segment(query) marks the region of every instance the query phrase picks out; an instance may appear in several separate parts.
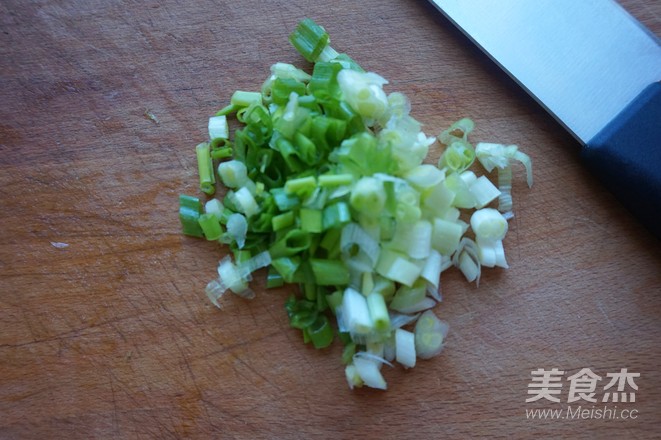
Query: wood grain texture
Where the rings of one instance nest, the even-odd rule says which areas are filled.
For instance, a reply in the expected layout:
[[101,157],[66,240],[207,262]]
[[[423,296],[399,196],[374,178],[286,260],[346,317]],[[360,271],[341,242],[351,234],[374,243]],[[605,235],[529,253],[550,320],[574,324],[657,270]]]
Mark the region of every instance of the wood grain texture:
[[[575,141],[424,1],[248,1],[6,0],[0,3],[0,348],[0,438],[360,438],[658,438],[661,419],[661,251],[658,244],[581,166]],[[392,81],[389,87],[411,97],[414,114],[433,135],[458,118],[470,115],[478,125],[473,139],[519,144],[535,161],[535,186],[528,191],[521,171],[514,186],[516,215],[505,243],[511,270],[486,270],[479,287],[467,284],[455,270],[443,275],[444,301],[436,311],[452,325],[446,352],[410,371],[385,371],[390,391],[347,390],[337,347],[319,352],[301,344],[297,331],[289,329],[282,306],[286,291],[265,292],[257,280],[258,298],[251,302],[235,301],[221,313],[204,298],[203,289],[225,249],[180,235],[176,210],[178,193],[197,194],[193,146],[205,137],[207,117],[224,104],[235,89],[257,89],[276,60],[306,65],[287,43],[288,32],[307,14],[330,30],[334,46]],[[566,377],[588,367],[601,376],[625,368],[639,373],[637,402],[619,406],[640,411],[636,420],[527,420],[525,409],[566,407],[566,383],[562,403],[525,403],[531,370],[554,367],[566,371]],[[654,0],[629,0],[622,3],[656,33],[661,33],[661,10]],[[55,248],[50,242],[68,243],[68,248]],[[159,122],[144,117],[147,109]]]

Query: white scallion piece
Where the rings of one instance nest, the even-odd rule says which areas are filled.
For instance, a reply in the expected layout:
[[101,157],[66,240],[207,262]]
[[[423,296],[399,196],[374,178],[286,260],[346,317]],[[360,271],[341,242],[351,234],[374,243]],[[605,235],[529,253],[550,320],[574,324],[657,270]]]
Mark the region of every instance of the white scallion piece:
[[416,313],[424,311],[432,308],[438,303],[432,298],[428,297],[424,297],[424,298],[417,302],[413,304],[399,307],[397,310],[402,313],[407,314]]
[[464,232],[462,226],[457,222],[436,218],[438,219],[434,219],[431,241],[432,248],[439,252],[442,255],[450,256],[454,253],[459,245],[459,243]]
[[476,208],[482,208],[487,205],[501,194],[497,187],[485,176],[481,176],[475,180],[469,187],[470,192],[474,195],[476,202]]
[[508,228],[508,222],[498,210],[490,208],[484,208],[476,211],[472,214],[470,222],[473,231],[478,239],[494,240],[502,240],[507,232]]
[[378,332],[387,332],[390,328],[390,320],[387,307],[383,295],[377,292],[372,292],[366,297],[369,314],[373,324],[374,329]]
[[270,69],[272,74],[278,78],[285,79],[292,79],[303,82],[308,82],[312,77],[307,73],[291,64],[279,62],[272,65]]
[[407,368],[411,368],[415,366],[416,360],[416,350],[414,333],[404,330],[400,328],[395,331],[396,361]]
[[452,257],[452,261],[455,266],[459,268],[469,282],[476,281],[479,286],[479,281],[481,273],[481,266],[479,260],[479,250],[476,243],[470,239],[465,237],[461,240],[457,250]]
[[439,184],[426,191],[423,195],[422,205],[427,212],[435,217],[444,217],[448,210],[451,209],[451,205],[455,198],[456,193],[443,184]]
[[417,188],[422,190],[434,187],[436,186],[445,179],[445,173],[432,164],[422,164],[405,173],[403,177],[410,183]]
[[430,309],[422,314],[416,323],[415,330],[415,346],[418,357],[422,359],[428,359],[436,355],[442,351],[443,347],[443,343],[447,335],[449,328],[448,324],[437,318]]
[[394,331],[389,337],[385,339],[384,344],[384,353],[383,358],[389,362],[394,362],[396,355],[396,351]]
[[238,188],[244,185],[248,179],[246,166],[243,162],[236,160],[231,160],[229,161],[221,162],[218,167],[218,173],[224,185],[230,188]]
[[407,286],[412,286],[413,284],[418,278],[421,272],[421,268],[417,265],[411,262],[403,255],[397,252],[386,249],[382,249],[376,267],[377,273],[388,279],[398,282]]
[[421,277],[437,288],[440,284],[440,278],[442,262],[442,257],[440,253],[435,250],[431,250],[429,256],[426,260],[421,275]]
[[247,233],[247,223],[246,218],[243,214],[233,213],[228,218],[226,226],[227,230],[226,234],[231,240],[236,241],[238,248],[242,249],[245,244],[245,241]]
[[225,139],[229,139],[229,129],[226,116],[222,115],[223,116],[218,116],[210,117],[208,125],[209,137],[212,140],[218,138]]
[[[340,241],[340,247],[346,260],[351,259],[357,261],[358,268],[366,272],[372,270],[376,264],[380,253],[380,247],[377,241],[366,232],[356,223],[349,223],[342,229]],[[364,262],[364,265],[359,264],[358,262]]]
[[[457,208],[468,209],[474,208],[476,203],[474,195],[470,191],[468,183],[465,182],[471,179],[463,179],[459,174],[453,173],[448,175],[442,184],[446,185],[448,189],[454,192],[455,196],[451,205]],[[469,174],[465,176],[471,176]]]
[[381,87],[389,82],[374,72],[359,72],[355,70],[347,69],[342,69],[336,77],[344,98],[353,109],[366,119],[376,119],[382,116],[385,112],[388,106],[388,98]]
[[373,360],[358,357],[354,357],[353,364],[355,366],[357,374],[366,386],[373,388],[385,390],[387,389],[387,384],[382,375],[379,368],[379,363]]
[[358,352],[353,355],[353,360],[358,359],[367,359],[376,362],[380,369],[381,364],[385,364],[392,368],[395,366],[383,357],[384,347],[384,343],[380,342],[378,343],[368,343],[366,347],[368,351],[364,352]]
[[418,318],[419,314],[412,315],[408,315],[391,311],[390,312],[390,317],[391,329],[395,329],[400,328],[414,321]]
[[378,217],[383,209],[386,201],[386,193],[382,181],[376,178],[367,176],[362,178],[356,182],[351,192],[350,199],[351,206],[358,212],[365,216],[372,217]]
[[483,266],[492,267],[497,266],[505,268],[509,267],[506,261],[502,240],[488,240],[477,238],[477,244],[479,251],[478,256],[479,254],[480,261]]
[[506,166],[508,167],[498,169],[498,187],[500,192],[498,210],[502,212],[510,212],[513,206],[513,202],[511,193],[512,187],[512,171],[510,166]]
[[344,324],[353,337],[356,335],[366,336],[373,331],[373,323],[369,311],[366,298],[362,294],[351,288],[347,288],[344,292],[342,306],[342,313]]
[[232,261],[231,257],[227,256],[221,260],[218,267],[219,280],[229,289],[234,293],[240,293],[248,288],[248,282],[251,280],[250,273],[241,273]]
[[246,187],[243,187],[234,193],[234,199],[236,203],[238,210],[246,215],[247,219],[257,214],[260,210],[257,203],[255,199],[251,193]]
[[469,170],[462,172],[459,176],[469,188],[477,179],[477,175],[473,172]]
[[403,222],[398,223],[394,236],[389,245],[393,249],[401,251],[407,254],[411,259],[420,259],[427,258],[431,252],[432,229],[431,223],[425,220],[420,220],[411,225]]
[[206,201],[204,209],[206,213],[212,215],[219,221],[222,217],[223,212],[224,208],[221,201],[215,198]]
[[350,389],[354,389],[356,387],[360,387],[363,385],[363,381],[358,373],[357,367],[353,364],[348,364],[345,369],[345,376]]

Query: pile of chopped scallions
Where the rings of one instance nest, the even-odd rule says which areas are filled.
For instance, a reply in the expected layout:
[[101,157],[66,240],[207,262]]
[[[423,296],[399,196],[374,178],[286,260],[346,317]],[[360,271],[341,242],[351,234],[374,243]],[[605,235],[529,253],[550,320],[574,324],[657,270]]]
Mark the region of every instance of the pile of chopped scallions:
[[[435,138],[424,135],[420,123],[410,116],[410,103],[402,93],[385,93],[386,80],[377,74],[364,71],[353,59],[330,48],[327,32],[310,19],[304,19],[290,36],[290,42],[314,67],[311,75],[289,64],[275,63],[260,92],[236,91],[229,104],[209,120],[209,141],[196,146],[201,191],[210,197],[203,205],[197,197],[181,195],[179,213],[185,234],[227,244],[233,253],[220,261],[217,278],[209,283],[205,291],[213,304],[221,308],[221,298],[228,290],[248,300],[256,295],[249,287],[252,272],[268,267],[267,289],[297,283],[299,290],[285,301],[291,327],[301,330],[303,339],[319,349],[329,346],[336,337],[345,345],[342,356],[349,387],[387,388],[380,367],[395,361],[409,369],[419,359],[427,359],[441,352],[449,327],[430,310],[440,301],[440,274],[453,265],[470,281],[479,282],[481,267],[507,267],[503,246],[512,207],[511,189],[512,161],[520,161],[526,167],[528,186],[532,185],[531,160],[515,146],[479,142],[475,147],[467,140],[474,122],[463,118],[441,133],[438,140],[445,148],[437,166],[423,163]],[[488,172],[498,169],[498,186],[469,170],[476,158]],[[213,197],[218,177],[227,189],[222,201]],[[231,135],[227,119],[232,114],[242,126]],[[469,224],[459,216],[471,211]],[[498,199],[498,209],[488,207]]]

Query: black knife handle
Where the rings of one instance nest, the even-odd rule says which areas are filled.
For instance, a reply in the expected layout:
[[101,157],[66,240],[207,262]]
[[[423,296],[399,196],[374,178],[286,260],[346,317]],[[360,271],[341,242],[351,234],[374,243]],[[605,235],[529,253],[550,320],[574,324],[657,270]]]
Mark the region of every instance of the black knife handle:
[[661,82],[651,84],[645,89],[612,121],[593,138],[582,150],[582,156],[589,168],[602,182],[656,237],[661,239]]

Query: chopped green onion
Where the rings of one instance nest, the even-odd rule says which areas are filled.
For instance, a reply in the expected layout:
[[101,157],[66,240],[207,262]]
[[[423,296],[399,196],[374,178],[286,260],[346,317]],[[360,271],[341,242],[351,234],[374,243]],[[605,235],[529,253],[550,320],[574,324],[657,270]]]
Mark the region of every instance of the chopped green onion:
[[455,172],[462,172],[472,165],[475,159],[475,152],[470,144],[461,140],[456,140],[447,147],[439,160],[438,164],[439,168],[447,168]]
[[383,295],[377,292],[372,292],[367,297],[367,303],[371,319],[373,321],[375,330],[382,332],[389,330],[390,326],[390,320],[387,307]]
[[[428,286],[430,285],[433,287],[432,294],[437,301],[440,301],[440,297],[437,292],[440,285],[440,277],[442,270],[442,266],[443,260],[441,254],[435,250],[431,250],[429,257],[426,260],[420,277],[428,282]],[[428,293],[429,289],[427,289]]]
[[326,230],[333,228],[339,227],[348,223],[351,221],[351,215],[347,204],[343,202],[338,202],[324,208],[322,215],[322,219],[323,229]]
[[501,212],[511,212],[513,204],[512,201],[511,188],[512,190],[512,171],[510,166],[506,166],[508,167],[498,169],[498,188],[500,192],[498,210]]
[[198,222],[207,240],[215,241],[221,238],[222,230],[218,218],[214,215],[205,213],[199,216]]
[[289,41],[304,58],[310,62],[316,62],[322,52],[326,47],[330,40],[328,35],[325,30],[311,19],[305,17],[298,25],[293,33],[289,37]]
[[463,228],[457,223],[439,218],[434,219],[431,240],[431,247],[444,255],[452,255],[457,248],[460,240],[463,234]]
[[416,354],[415,337],[413,333],[400,328],[395,331],[395,336],[396,358],[397,362],[408,368],[414,367],[416,362]]
[[267,288],[274,288],[283,286],[285,282],[284,277],[276,270],[274,266],[270,266],[267,276],[266,285]]
[[507,221],[499,211],[491,208],[484,208],[474,212],[471,218],[471,226],[477,238],[480,238],[490,240],[502,240],[504,237],[508,229],[508,225]]
[[287,180],[284,187],[286,192],[289,194],[293,194],[302,197],[309,195],[316,189],[316,180],[313,176],[301,177],[303,178],[291,179]]
[[230,101],[233,106],[241,108],[242,107],[247,107],[253,104],[260,104],[262,101],[262,97],[261,93],[257,92],[236,91],[232,96]]
[[226,115],[222,115],[220,116],[216,116],[209,118],[208,128],[209,136],[210,140],[219,139],[229,139],[229,130]]
[[343,68],[337,75],[337,80],[344,98],[355,111],[363,117],[369,119],[377,119],[383,115],[388,107],[388,100],[382,86],[388,83],[384,78],[372,72],[365,73]]
[[457,121],[439,135],[439,139],[442,143],[446,145],[450,145],[454,140],[460,139],[466,141],[469,134],[473,131],[474,127],[474,123],[471,119],[467,118],[462,119]]
[[353,361],[357,374],[364,383],[366,385],[372,388],[387,390],[387,385],[379,370],[379,364],[373,360],[354,356]]
[[226,228],[227,229],[226,236],[230,243],[235,242],[239,249],[243,248],[246,239],[247,231],[247,222],[246,218],[242,214],[234,213],[229,216],[227,221]]
[[478,238],[477,240],[478,254],[481,265],[488,267],[501,266],[499,267],[508,268],[507,262],[506,262],[502,240],[491,240]]
[[350,174],[338,174],[334,175],[323,175],[319,176],[318,180],[320,187],[332,187],[339,186],[348,185],[352,184],[353,180],[353,176]]
[[220,200],[214,198],[206,202],[204,206],[204,212],[211,215],[215,216],[219,223],[223,217],[223,212],[224,208]]
[[350,202],[352,207],[357,211],[364,215],[372,217],[378,217],[385,205],[386,199],[386,193],[382,181],[372,177],[362,177],[355,185],[351,193]]
[[[335,315],[340,340],[345,346],[342,357],[349,386],[387,387],[379,368],[395,359],[407,368],[441,351],[448,327],[429,310],[440,301],[441,273],[454,264],[469,281],[479,281],[482,267],[507,267],[503,243],[511,214],[511,162],[520,161],[526,168],[528,184],[532,185],[531,160],[514,145],[478,143],[474,149],[468,137],[475,127],[472,119],[460,119],[437,137],[445,148],[437,166],[424,162],[436,138],[426,136],[419,121],[411,116],[411,103],[402,93],[385,94],[386,78],[364,70],[350,57],[331,48],[327,31],[310,19],[302,20],[289,39],[305,58],[315,63],[311,75],[287,63],[274,63],[259,92],[235,91],[228,104],[208,120],[209,142],[195,147],[202,192],[213,195],[217,178],[229,189],[203,206],[198,198],[180,195],[179,214],[184,234],[202,237],[229,245],[231,254],[219,261],[217,278],[208,283],[205,292],[217,308],[228,290],[248,300],[256,295],[249,287],[253,271],[267,267],[266,288],[298,283],[299,291],[284,302],[291,327],[301,331],[302,339],[317,348],[329,347],[336,335],[328,317]],[[489,171],[498,167],[498,188],[485,176],[478,176],[473,165],[476,158]],[[234,114],[240,126],[230,135],[227,115]],[[501,213],[488,207],[498,197]],[[415,334],[402,328],[416,321]],[[470,226],[476,241],[464,236]],[[220,161],[215,176],[212,161]]]
[[523,164],[526,170],[528,187],[531,187],[533,183],[532,170],[532,162],[529,156],[519,151],[517,145],[512,145],[506,146],[501,144],[487,143],[478,143],[476,147],[476,154],[478,159],[487,171],[491,172],[496,167],[502,169],[508,167],[512,159],[519,161]]
[[475,198],[476,202],[476,208],[480,209],[487,205],[492,201],[500,196],[500,191],[489,180],[486,176],[481,176],[469,185],[469,190]]
[[341,290],[337,290],[331,294],[326,296],[326,301],[333,314],[335,314],[336,309],[342,305],[343,298],[343,294]]
[[382,249],[376,267],[377,273],[389,279],[411,287],[415,281],[419,276],[421,272],[421,268],[408,260],[406,256],[397,252],[386,249]]
[[235,200],[235,204],[239,212],[244,213],[248,219],[253,216],[259,212],[259,208],[255,199],[251,193],[246,187],[243,187],[234,193]]
[[[362,387],[363,383],[364,383],[359,374],[358,375],[358,370],[354,364],[348,364],[345,369],[345,376],[350,389],[354,389],[356,387]],[[385,384],[385,379],[384,382]]]
[[248,178],[246,165],[242,162],[238,160],[230,160],[219,164],[218,169],[218,173],[224,185],[230,188],[237,188],[243,186],[246,182]]
[[402,286],[398,289],[389,305],[391,309],[402,312],[405,309],[417,304],[425,298],[426,290],[426,286],[422,283],[416,283],[413,287]]
[[205,194],[212,195],[215,191],[215,179],[210,152],[210,147],[208,143],[201,143],[196,146],[196,152],[200,184],[200,188]]
[[375,266],[379,256],[380,250],[379,243],[362,228],[357,223],[350,223],[342,228],[340,244],[345,260],[351,259],[355,264],[357,269],[366,272],[371,271]]
[[351,334],[354,341],[361,336],[367,336],[373,329],[373,323],[370,315],[366,298],[358,292],[348,287],[344,292],[342,306],[341,310],[344,323]]
[[319,349],[328,347],[333,342],[334,333],[328,319],[325,315],[318,315],[317,319],[307,329],[308,334],[315,348]]
[[179,216],[182,226],[183,234],[198,237],[204,237],[203,231],[199,223],[199,218],[203,211],[202,206],[198,198],[185,195],[179,195]]
[[445,173],[435,166],[428,164],[422,164],[406,172],[403,177],[410,183],[417,188],[421,190],[424,190],[438,186],[445,178]]
[[272,224],[272,228],[275,232],[289,227],[295,225],[295,216],[293,211],[289,211],[282,214],[275,216],[273,216],[271,220]]
[[422,359],[428,359],[440,353],[443,347],[444,340],[447,335],[449,326],[444,322],[438,319],[432,311],[428,310],[420,316],[416,324],[414,333],[415,337],[415,349],[418,357]]
[[285,256],[290,257],[295,255],[309,248],[311,244],[311,238],[309,233],[300,229],[292,229],[286,233],[283,237],[272,245],[270,249],[270,252],[273,258],[277,258]]
[[270,190],[278,209],[285,212],[290,211],[295,208],[299,206],[300,202],[299,198],[293,195],[287,193],[283,188],[277,188]]
[[469,282],[476,281],[479,285],[479,281],[481,273],[481,266],[479,262],[479,250],[476,244],[473,240],[464,237],[460,242],[458,249],[453,255],[452,260],[454,265],[459,268]]
[[342,363],[346,365],[350,363],[352,360],[356,352],[356,344],[352,342],[345,345],[342,353],[341,360],[342,358]]
[[301,228],[305,231],[313,233],[317,233],[322,232],[323,228],[323,221],[322,211],[316,209],[302,208],[299,214],[300,218]]
[[455,194],[452,204],[454,207],[467,209],[474,208],[476,204],[475,196],[470,191],[469,184],[464,180],[460,174],[455,173],[451,173],[445,180],[443,183]]
[[411,259],[422,259],[428,257],[431,250],[432,232],[432,227],[431,223],[425,220],[420,220],[412,224],[401,222],[397,224],[395,234],[389,245],[390,248],[396,250],[406,253]]
[[275,257],[271,264],[276,271],[281,275],[285,282],[290,283],[294,282],[295,277],[298,270],[301,264],[301,259],[298,257]]
[[311,76],[302,70],[297,68],[290,64],[278,62],[272,65],[270,69],[273,75],[279,78],[290,78],[299,81],[303,82],[307,82],[310,80]]
[[349,273],[344,263],[340,260],[331,260],[311,258],[309,262],[313,272],[316,284],[320,286],[339,285],[346,285],[349,281]]

